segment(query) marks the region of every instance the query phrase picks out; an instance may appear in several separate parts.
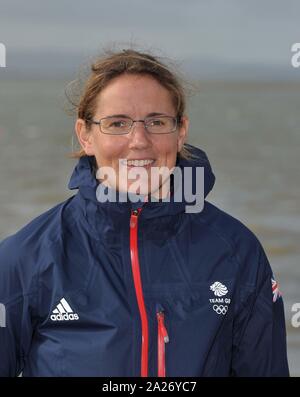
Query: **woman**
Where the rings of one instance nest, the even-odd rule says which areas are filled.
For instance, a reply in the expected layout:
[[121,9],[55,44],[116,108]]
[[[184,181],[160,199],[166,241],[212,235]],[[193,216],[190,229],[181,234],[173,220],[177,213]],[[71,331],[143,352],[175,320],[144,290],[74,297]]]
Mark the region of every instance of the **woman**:
[[[185,143],[189,124],[185,111],[185,98],[181,84],[168,67],[152,56],[131,49],[101,57],[93,66],[77,109],[76,134],[83,150],[75,155],[80,158],[71,177],[69,189],[79,189],[76,194],[38,217],[14,235],[7,238],[0,244],[0,301],[5,309],[5,327],[0,328],[0,375],[6,376],[55,376],[288,376],[288,371],[283,303],[263,249],[254,235],[238,221],[206,201],[201,212],[186,212],[187,201],[173,199],[178,188],[175,184],[172,170],[204,167],[204,192],[205,198],[214,186],[214,175],[204,152]],[[166,167],[170,172],[157,182],[150,172],[157,167]],[[141,171],[140,185],[137,190],[134,180],[124,176],[124,171]],[[183,183],[199,183],[193,171],[192,181],[182,172]],[[102,200],[104,194],[117,192],[116,200]],[[113,170],[116,177],[104,175],[101,170]],[[123,200],[132,197],[138,200]]]

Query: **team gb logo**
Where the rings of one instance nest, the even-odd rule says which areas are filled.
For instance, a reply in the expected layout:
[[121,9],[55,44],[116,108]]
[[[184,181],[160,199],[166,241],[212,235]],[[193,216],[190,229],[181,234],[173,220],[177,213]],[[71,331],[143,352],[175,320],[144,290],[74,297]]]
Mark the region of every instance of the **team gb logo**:
[[221,283],[217,281],[210,286],[210,290],[212,290],[216,296],[220,297],[226,295],[228,292],[228,290],[226,286]]

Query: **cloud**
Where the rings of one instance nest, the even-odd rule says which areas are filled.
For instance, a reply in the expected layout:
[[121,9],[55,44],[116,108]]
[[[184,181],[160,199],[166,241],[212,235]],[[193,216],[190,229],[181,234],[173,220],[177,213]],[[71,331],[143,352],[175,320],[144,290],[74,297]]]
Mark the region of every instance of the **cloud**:
[[136,43],[140,48],[153,49],[155,53],[180,59],[209,60],[222,63],[254,63],[268,65],[287,65],[290,61],[290,50],[292,42],[299,42],[298,16],[300,15],[300,2],[296,0],[283,1],[279,0],[250,0],[242,2],[238,0],[190,0],[186,2],[179,0],[156,0],[152,1],[132,0],[115,0],[105,1],[93,0],[75,3],[69,0],[55,0],[41,4],[39,0],[29,0],[22,2],[15,0],[0,0],[0,41],[6,45],[8,54],[13,51],[24,53],[34,51],[62,51],[66,53],[95,54],[110,43]]

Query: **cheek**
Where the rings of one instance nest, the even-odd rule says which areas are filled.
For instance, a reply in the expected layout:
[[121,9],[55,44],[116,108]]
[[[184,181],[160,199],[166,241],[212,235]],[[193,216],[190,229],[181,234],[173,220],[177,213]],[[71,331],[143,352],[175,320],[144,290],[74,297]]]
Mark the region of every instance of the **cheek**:
[[171,139],[169,138],[171,137],[164,137],[161,140],[156,142],[155,145],[156,151],[161,159],[164,159],[169,161],[172,159],[176,158],[177,154],[177,138],[175,137]]
[[97,159],[100,165],[111,165],[120,158],[121,158],[123,153],[126,146],[126,141],[119,137],[115,137],[103,136],[105,137],[98,138],[96,142],[95,141],[96,146],[95,151],[97,155]]

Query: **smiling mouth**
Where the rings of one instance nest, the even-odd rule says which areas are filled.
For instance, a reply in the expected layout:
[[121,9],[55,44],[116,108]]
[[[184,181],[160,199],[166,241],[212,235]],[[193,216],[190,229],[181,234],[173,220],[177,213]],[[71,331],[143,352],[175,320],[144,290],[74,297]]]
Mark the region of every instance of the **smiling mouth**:
[[121,162],[122,165],[125,165],[130,168],[133,167],[142,167],[147,168],[151,166],[152,166],[155,161],[156,160],[151,159],[133,160],[126,160],[126,159]]

